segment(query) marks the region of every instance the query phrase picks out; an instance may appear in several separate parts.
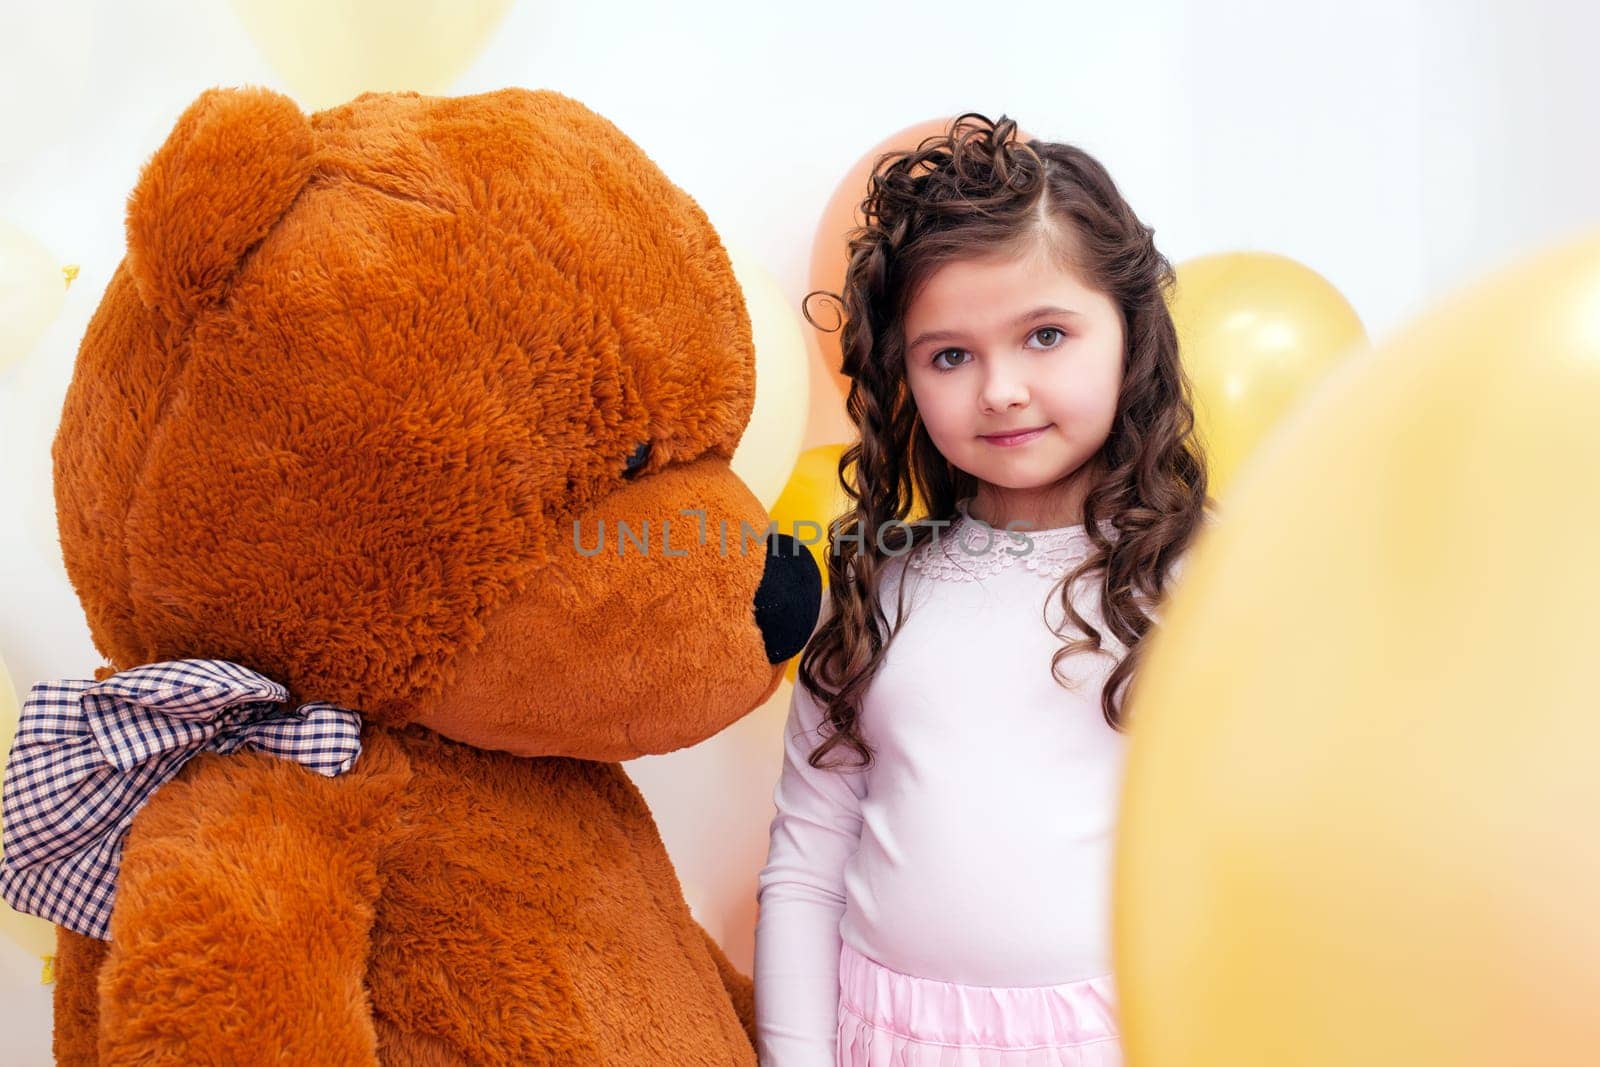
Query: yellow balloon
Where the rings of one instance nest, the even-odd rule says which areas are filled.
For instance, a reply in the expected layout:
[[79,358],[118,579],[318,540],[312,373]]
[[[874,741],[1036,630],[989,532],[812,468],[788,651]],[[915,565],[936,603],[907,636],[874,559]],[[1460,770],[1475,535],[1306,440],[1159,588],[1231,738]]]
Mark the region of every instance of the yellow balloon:
[[368,91],[412,91],[441,93],[468,68],[501,23],[510,0],[343,0],[334,4],[315,0],[230,0],[235,11],[251,38],[282,76],[291,93],[310,111],[330,107]]
[[1280,420],[1341,357],[1367,343],[1360,319],[1339,292],[1317,273],[1289,258],[1268,253],[1238,252],[1202,256],[1179,265],[1170,307],[1179,338],[1183,361],[1194,385],[1199,431],[1208,453],[1211,494],[1219,497],[1239,468]]
[[27,233],[0,219],[0,322],[5,325],[0,331],[0,371],[23,358],[34,346],[61,309],[66,292],[58,264],[43,245]]
[[[795,537],[807,546],[821,571],[824,591],[828,584],[827,559],[829,522],[850,508],[851,503],[839,480],[838,465],[846,445],[829,444],[808,449],[800,455],[781,494],[769,510],[778,531]],[[786,663],[785,676],[792,682],[796,681],[799,658],[798,654]]]
[[1114,958],[1130,1067],[1578,1065],[1600,1058],[1600,865],[1596,605],[1600,605],[1600,494],[1593,489],[1600,451],[1600,233],[1521,264],[1446,301],[1381,348],[1339,367],[1244,475],[1218,523],[1198,544],[1136,685],[1114,877]]
[[770,508],[781,493],[798,456],[806,428],[810,402],[808,356],[801,324],[777,283],[766,270],[742,252],[729,249],[730,260],[742,290],[751,322],[756,364],[754,408],[748,424],[732,458],[732,467],[764,506]]
[[849,510],[851,503],[839,480],[838,465],[845,448],[844,444],[829,444],[808,449],[799,456],[780,495],[769,509],[778,531],[795,537],[807,545],[822,572],[825,586],[827,581],[826,559],[828,526],[831,520]]
[[[851,509],[851,502],[840,481],[838,466],[847,445],[836,443],[809,448],[801,454],[782,493],[769,510],[778,531],[796,537],[808,546],[821,571],[824,591],[829,582],[826,564],[829,525],[833,519]],[[910,519],[914,521],[926,515],[926,506],[919,493],[914,491]],[[786,677],[792,682],[796,681],[799,654],[786,664]],[[847,475],[854,470],[846,467]]]
[[[52,955],[55,950],[55,929],[53,924],[33,916],[17,912],[0,900],[0,934],[19,945],[26,951],[41,958]],[[4,662],[0,659],[0,750],[8,757],[18,724],[19,708],[16,692]]]

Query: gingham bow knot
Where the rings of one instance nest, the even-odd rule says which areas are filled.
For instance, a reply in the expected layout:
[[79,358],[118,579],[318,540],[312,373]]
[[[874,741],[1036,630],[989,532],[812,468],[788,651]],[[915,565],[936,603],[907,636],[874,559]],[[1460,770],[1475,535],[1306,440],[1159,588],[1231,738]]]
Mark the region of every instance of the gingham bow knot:
[[0,859],[0,892],[15,910],[42,917],[88,936],[107,939],[122,846],[133,817],[154,792],[200,752],[231,753],[246,746],[297,762],[329,778],[348,771],[361,751],[359,714],[327,703],[307,703],[293,710],[282,706],[289,696],[284,686],[235,663],[216,660],[183,660],[141,666],[102,680],[62,680],[35,684],[23,708],[3,781],[3,855]]

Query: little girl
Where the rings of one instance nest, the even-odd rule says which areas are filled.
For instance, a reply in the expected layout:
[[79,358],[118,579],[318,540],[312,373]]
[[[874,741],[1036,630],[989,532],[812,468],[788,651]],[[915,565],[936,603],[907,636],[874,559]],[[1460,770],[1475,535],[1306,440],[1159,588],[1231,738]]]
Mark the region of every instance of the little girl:
[[[1204,518],[1207,477],[1165,294],[1173,271],[1099,162],[1072,145],[1016,140],[1016,122],[967,114],[943,135],[878,160],[849,249],[842,338],[850,415],[861,436],[840,461],[853,509],[830,524],[830,595],[801,662],[788,722],[768,862],[760,877],[755,973],[760,1053],[763,1066],[1120,1065],[1109,949],[1110,856],[1125,741],[1123,701],[1156,607]],[[915,485],[930,518],[908,524]]]

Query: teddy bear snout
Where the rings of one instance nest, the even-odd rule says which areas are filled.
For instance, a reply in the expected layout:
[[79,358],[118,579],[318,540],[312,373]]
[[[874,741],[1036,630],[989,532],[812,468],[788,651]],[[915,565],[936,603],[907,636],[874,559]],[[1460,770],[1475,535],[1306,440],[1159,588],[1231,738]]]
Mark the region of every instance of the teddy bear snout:
[[811,635],[818,617],[822,591],[820,571],[810,552],[794,537],[783,533],[768,534],[765,568],[754,599],[755,617],[763,637],[768,661],[773,664],[782,663],[800,652]]

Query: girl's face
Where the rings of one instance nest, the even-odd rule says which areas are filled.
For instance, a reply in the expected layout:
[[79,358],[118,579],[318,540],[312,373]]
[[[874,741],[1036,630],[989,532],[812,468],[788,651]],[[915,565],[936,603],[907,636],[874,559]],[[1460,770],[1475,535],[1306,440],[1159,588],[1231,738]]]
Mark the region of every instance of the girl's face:
[[[907,380],[922,420],[935,446],[953,465],[981,482],[973,514],[997,526],[1020,518],[1038,529],[1081,522],[1081,506],[1096,473],[1091,462],[1111,432],[1123,371],[1124,335],[1120,310],[1109,295],[1095,290],[1041,247],[1025,254],[954,261],[937,268],[912,300],[904,320]],[[1020,440],[995,437],[1023,430],[1038,431]]]

